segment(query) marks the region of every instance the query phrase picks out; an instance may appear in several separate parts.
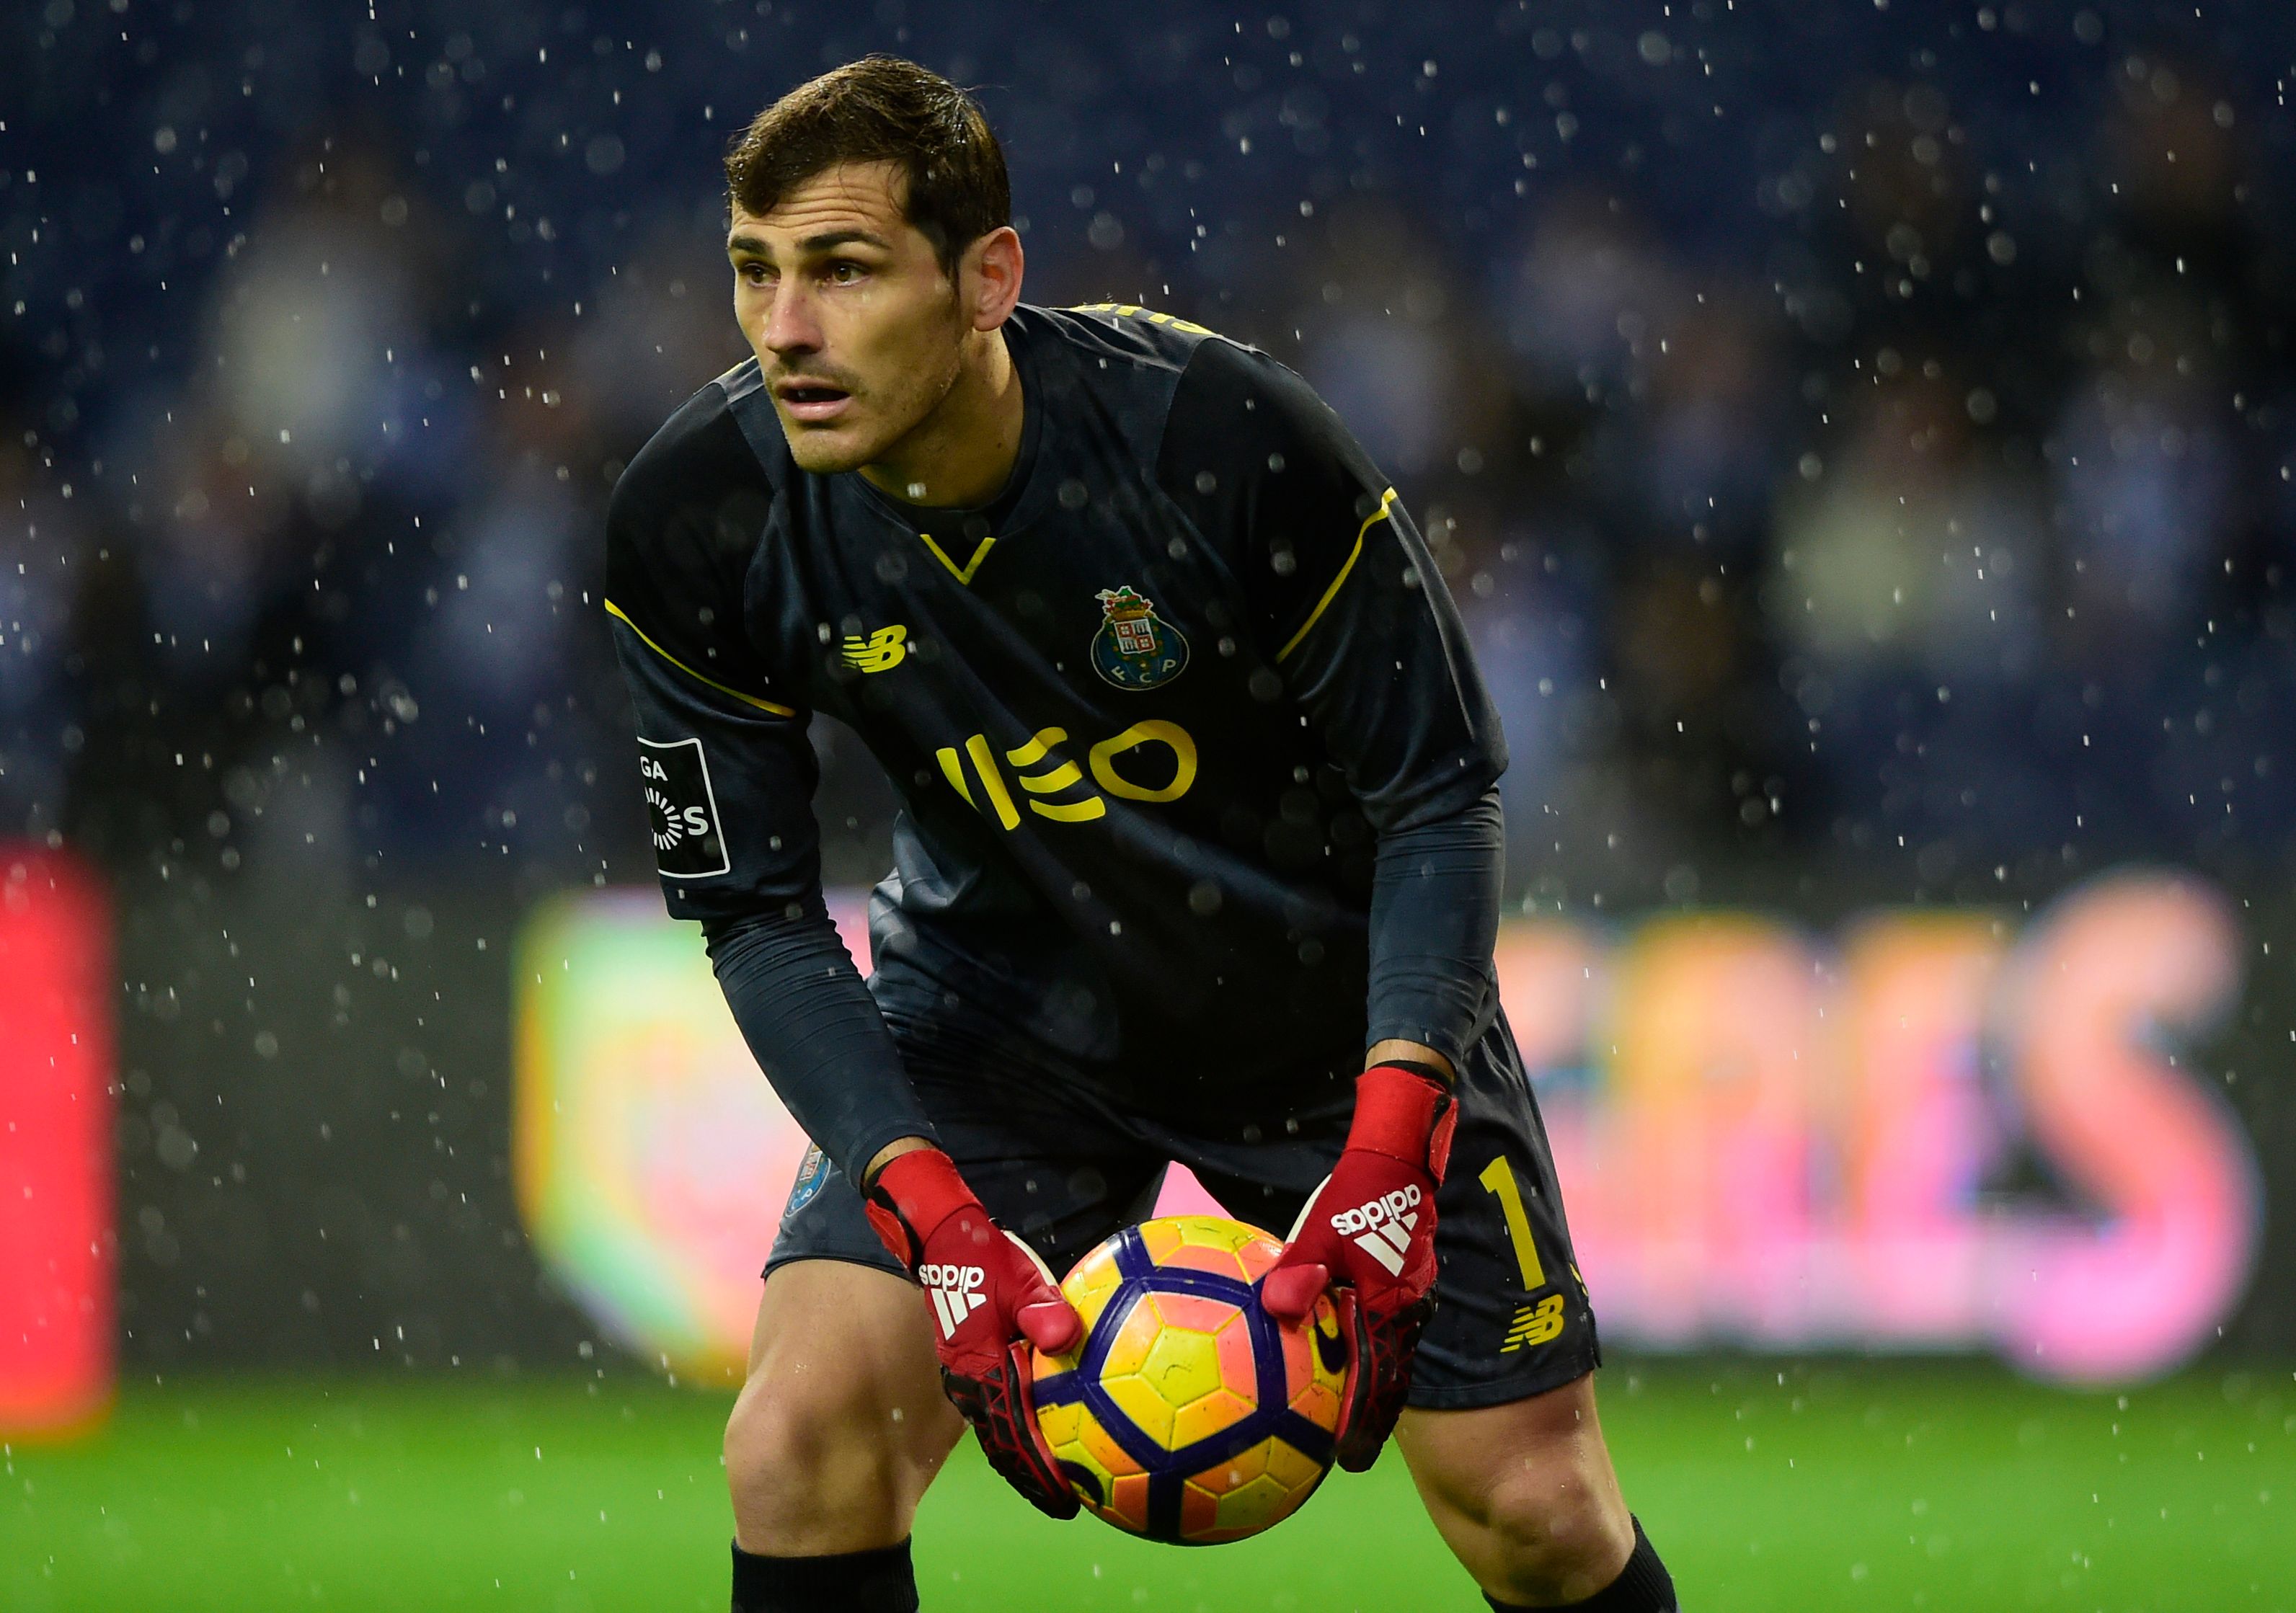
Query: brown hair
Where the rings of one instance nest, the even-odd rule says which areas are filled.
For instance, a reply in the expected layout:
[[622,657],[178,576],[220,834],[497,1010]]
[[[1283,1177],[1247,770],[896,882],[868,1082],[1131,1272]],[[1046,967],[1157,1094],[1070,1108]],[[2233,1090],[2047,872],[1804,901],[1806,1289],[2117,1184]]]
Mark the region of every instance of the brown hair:
[[897,57],[873,53],[795,87],[759,113],[730,146],[724,164],[731,199],[752,217],[768,213],[788,192],[838,163],[890,161],[906,175],[904,216],[930,240],[945,271],[953,274],[957,257],[971,243],[1010,221],[1010,186],[1002,151],[979,107],[966,93],[925,68]]

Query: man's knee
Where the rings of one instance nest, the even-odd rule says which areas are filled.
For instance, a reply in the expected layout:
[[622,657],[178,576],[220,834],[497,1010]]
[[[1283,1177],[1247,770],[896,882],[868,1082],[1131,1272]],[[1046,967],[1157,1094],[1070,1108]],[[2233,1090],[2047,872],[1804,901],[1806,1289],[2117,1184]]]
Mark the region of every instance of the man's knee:
[[1632,1523],[1616,1500],[1615,1491],[1587,1474],[1527,1468],[1496,1477],[1485,1494],[1482,1520],[1512,1591],[1539,1604],[1562,1604],[1581,1600],[1607,1586],[1633,1549]]
[[905,1538],[916,1504],[963,1427],[940,1391],[922,1307],[914,1290],[897,1278],[859,1266],[808,1263],[779,1269],[767,1285],[749,1376],[726,1427],[725,1457],[739,1542],[744,1550],[787,1556],[873,1549]]
[[1521,1401],[1472,1411],[1408,1412],[1397,1435],[1435,1523],[1464,1565],[1503,1604],[1529,1606],[1566,1605],[1601,1592],[1615,1578],[1633,1551],[1633,1527],[1600,1432],[1591,1381],[1584,1379]]
[[725,1431],[725,1461],[739,1543],[744,1550],[785,1555],[863,1550],[897,1543],[906,1536],[918,1503],[963,1427],[936,1386],[920,1391],[917,1407],[886,1404],[872,1385],[850,1394],[816,1378],[753,1375],[736,1401]]
[[724,1455],[737,1519],[759,1531],[779,1535],[792,1523],[829,1511],[848,1515],[889,1513],[898,1505],[894,1480],[898,1460],[890,1429],[874,1429],[865,1408],[849,1399],[813,1392],[831,1386],[754,1376],[740,1394],[726,1427]]
[[795,1385],[753,1378],[742,1389],[726,1422],[724,1448],[727,1473],[737,1488],[765,1488],[777,1483],[801,1483],[821,1467],[831,1453],[867,1443],[856,1408],[828,1404]]

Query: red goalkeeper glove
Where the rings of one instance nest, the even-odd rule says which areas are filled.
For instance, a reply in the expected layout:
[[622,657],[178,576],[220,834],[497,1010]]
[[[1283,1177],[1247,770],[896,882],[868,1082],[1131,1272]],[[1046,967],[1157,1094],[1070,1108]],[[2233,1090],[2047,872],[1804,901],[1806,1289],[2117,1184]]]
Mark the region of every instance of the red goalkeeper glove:
[[1075,1516],[1079,1503],[1036,1425],[1028,1347],[1057,1354],[1073,1348],[1082,1335],[1081,1320],[1058,1290],[1047,1269],[1025,1242],[997,1227],[943,1151],[927,1147],[898,1155],[882,1167],[866,1195],[866,1216],[883,1242],[924,1290],[931,1305],[945,1393],[971,1425],[992,1466],[1038,1509],[1060,1519]]
[[1435,1191],[1443,1176],[1457,1113],[1451,1092],[1438,1081],[1399,1064],[1381,1064],[1359,1077],[1351,1128],[1340,1159],[1301,1211],[1284,1253],[1260,1282],[1262,1301],[1269,1314],[1292,1321],[1307,1315],[1318,1294],[1332,1288],[1345,1336],[1350,1339],[1349,1381],[1336,1443],[1339,1463],[1352,1472],[1370,1467],[1400,1413],[1418,1337],[1433,1308]]

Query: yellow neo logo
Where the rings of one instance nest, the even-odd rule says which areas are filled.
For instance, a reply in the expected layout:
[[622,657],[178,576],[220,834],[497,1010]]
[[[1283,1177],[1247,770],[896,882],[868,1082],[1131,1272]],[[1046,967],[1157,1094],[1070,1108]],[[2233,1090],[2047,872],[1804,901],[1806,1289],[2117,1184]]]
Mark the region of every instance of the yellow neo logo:
[[[1152,803],[1179,799],[1192,786],[1198,772],[1197,749],[1191,736],[1176,724],[1160,720],[1139,722],[1087,749],[1085,761],[1098,791],[1086,783],[1079,765],[1055,753],[1070,741],[1065,729],[1045,727],[1023,745],[1004,751],[1003,761],[1012,768],[1030,813],[1058,823],[1084,823],[1103,817],[1108,809],[1104,795]],[[942,747],[935,753],[945,777],[968,805],[993,815],[1007,832],[1020,825],[1020,807],[985,734],[968,735],[962,748]],[[1170,754],[1169,778],[1157,783],[1164,768],[1144,754],[1159,749]]]
[[865,637],[859,635],[849,635],[841,642],[841,651],[846,661],[866,675],[890,670],[906,659],[907,630],[904,625],[895,624],[876,630]]

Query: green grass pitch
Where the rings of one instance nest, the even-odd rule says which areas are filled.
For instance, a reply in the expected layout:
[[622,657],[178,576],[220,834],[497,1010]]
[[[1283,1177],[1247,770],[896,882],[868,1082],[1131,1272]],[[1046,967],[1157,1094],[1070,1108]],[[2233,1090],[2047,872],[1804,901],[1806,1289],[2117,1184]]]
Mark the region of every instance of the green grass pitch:
[[[619,1375],[601,1380],[189,1378],[127,1387],[107,1428],[70,1446],[9,1445],[0,1470],[0,1608],[14,1613],[140,1609],[533,1609],[549,1613],[724,1609],[729,1519],[716,1451],[726,1400]],[[2285,1368],[2215,1371],[2127,1393],[2065,1393],[1975,1366],[1733,1363],[1616,1365],[1601,1382],[1604,1418],[1631,1498],[1671,1564],[1692,1613],[1857,1609],[2063,1609],[2089,1613],[2296,1613],[2296,1382]],[[1416,1611],[1482,1607],[1431,1533],[1392,1456],[1368,1476],[1335,1475],[1300,1516],[1258,1541],[1199,1551],[1143,1545],[1087,1519],[1051,1525],[999,1487],[967,1445],[925,1505],[915,1543],[928,1609]]]

